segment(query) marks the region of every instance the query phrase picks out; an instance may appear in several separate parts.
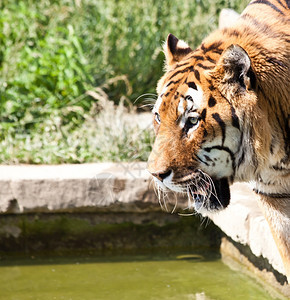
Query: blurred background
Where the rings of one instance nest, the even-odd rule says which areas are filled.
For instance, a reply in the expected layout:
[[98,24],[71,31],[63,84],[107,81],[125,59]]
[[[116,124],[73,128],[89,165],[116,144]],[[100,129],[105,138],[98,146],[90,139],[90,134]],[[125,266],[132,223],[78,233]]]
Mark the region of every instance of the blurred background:
[[153,140],[152,130],[143,127],[140,133],[138,118],[130,119],[130,115],[137,111],[148,110],[156,98],[155,93],[156,84],[163,72],[163,61],[162,44],[170,32],[189,43],[192,48],[196,47],[207,34],[217,27],[218,16],[221,8],[232,8],[239,12],[245,7],[248,0],[183,0],[175,1],[167,0],[129,1],[109,0],[43,0],[35,1],[1,0],[0,6],[0,163],[9,164],[24,163],[43,164],[146,160]]

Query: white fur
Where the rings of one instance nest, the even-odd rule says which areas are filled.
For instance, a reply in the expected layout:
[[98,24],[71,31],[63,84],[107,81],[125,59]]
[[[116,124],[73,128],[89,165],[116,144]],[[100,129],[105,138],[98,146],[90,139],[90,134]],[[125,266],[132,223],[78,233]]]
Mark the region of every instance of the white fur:
[[184,41],[183,40],[179,40],[177,44],[177,48],[180,48],[185,49],[189,48],[188,44]]
[[[203,98],[203,92],[201,88],[197,85],[197,90],[196,90],[192,88],[188,88],[188,90],[186,94],[185,93],[185,98],[187,95],[191,96],[194,102],[194,107],[199,108],[201,107],[201,105]],[[192,101],[187,101],[190,102]]]
[[184,99],[182,99],[184,98],[180,99],[180,101],[178,105],[178,111],[181,116],[185,111],[184,106]]
[[167,88],[168,87],[164,87],[162,91],[158,97],[152,111],[154,113],[159,113],[159,110],[161,105],[163,101],[162,97],[165,92],[166,94]]
[[[196,110],[200,108],[203,98],[203,92],[202,90],[198,85],[196,90],[192,88],[188,88],[187,92],[185,93],[184,98],[181,98],[181,99],[178,106],[178,111],[180,111],[180,115],[182,115],[180,121],[179,125],[182,129],[183,128],[189,115],[189,114],[192,110]],[[189,100],[186,100],[186,109],[184,109],[184,101],[187,95],[192,97],[193,101]],[[183,112],[181,113],[182,110],[179,108],[181,107],[183,108]]]

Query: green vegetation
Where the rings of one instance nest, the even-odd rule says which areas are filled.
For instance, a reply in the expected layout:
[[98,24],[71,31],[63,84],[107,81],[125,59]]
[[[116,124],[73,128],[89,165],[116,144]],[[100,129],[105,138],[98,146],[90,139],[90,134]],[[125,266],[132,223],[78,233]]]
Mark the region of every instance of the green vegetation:
[[[157,80],[162,75],[163,61],[161,45],[170,31],[193,46],[197,46],[206,35],[216,27],[219,11],[226,6],[241,11],[248,1],[230,0],[205,1],[197,0],[169,1],[153,0],[144,1],[130,0],[126,1],[108,0],[28,0],[24,1],[1,0],[0,8],[0,163],[45,163],[82,162],[110,160],[146,159],[153,137],[151,131],[147,129],[142,131],[128,120],[125,113],[128,107],[140,96],[146,93],[154,93]],[[120,106],[114,108],[113,102]],[[137,105],[145,98],[141,97]],[[125,132],[120,135],[122,127]]]

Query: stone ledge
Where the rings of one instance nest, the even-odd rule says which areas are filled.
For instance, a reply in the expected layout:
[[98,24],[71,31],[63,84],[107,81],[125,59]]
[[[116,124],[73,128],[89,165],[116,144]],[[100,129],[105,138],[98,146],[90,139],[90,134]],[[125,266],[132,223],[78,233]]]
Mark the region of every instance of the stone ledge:
[[[145,169],[147,164],[143,162],[133,162],[131,163],[109,163],[74,165],[38,166],[32,165],[0,166],[0,214],[47,213],[74,212],[147,212],[160,211],[160,206],[157,199],[150,176]],[[234,241],[244,245],[248,245],[255,257],[265,257],[276,271],[284,275],[285,271],[281,259],[267,223],[258,206],[257,197],[246,184],[236,183],[231,188],[232,198],[231,203],[227,209],[216,214],[208,215],[211,220],[228,236]],[[186,206],[183,201],[178,201],[179,211]]]
[[0,213],[55,212],[94,211],[109,207],[113,210],[122,210],[126,206],[125,210],[128,211],[130,204],[135,212],[139,203],[145,209],[147,205],[152,210],[154,205],[159,210],[153,189],[150,185],[150,178],[145,169],[146,167],[145,163],[136,162],[132,163],[106,163],[74,165],[43,165],[45,166],[34,165],[0,166]]

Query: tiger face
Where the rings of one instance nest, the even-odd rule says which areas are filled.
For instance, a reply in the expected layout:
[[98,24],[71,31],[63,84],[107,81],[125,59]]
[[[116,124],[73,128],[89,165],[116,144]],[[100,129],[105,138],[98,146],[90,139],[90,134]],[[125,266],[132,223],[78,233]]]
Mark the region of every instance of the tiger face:
[[216,43],[207,47],[204,43],[197,50],[192,51],[187,44],[170,34],[165,45],[165,52],[167,63],[167,71],[158,84],[157,91],[159,96],[153,109],[154,122],[153,120],[156,139],[148,161],[148,170],[152,174],[157,185],[164,190],[170,190],[181,193],[187,193],[194,201],[194,207],[198,212],[219,210],[226,207],[230,201],[230,191],[229,186],[238,176],[238,165],[245,160],[245,154],[241,149],[242,141],[245,137],[240,120],[241,114],[248,108],[243,108],[243,102],[256,103],[256,94],[254,90],[255,76],[250,59],[246,52],[239,45],[230,45],[226,47]]

